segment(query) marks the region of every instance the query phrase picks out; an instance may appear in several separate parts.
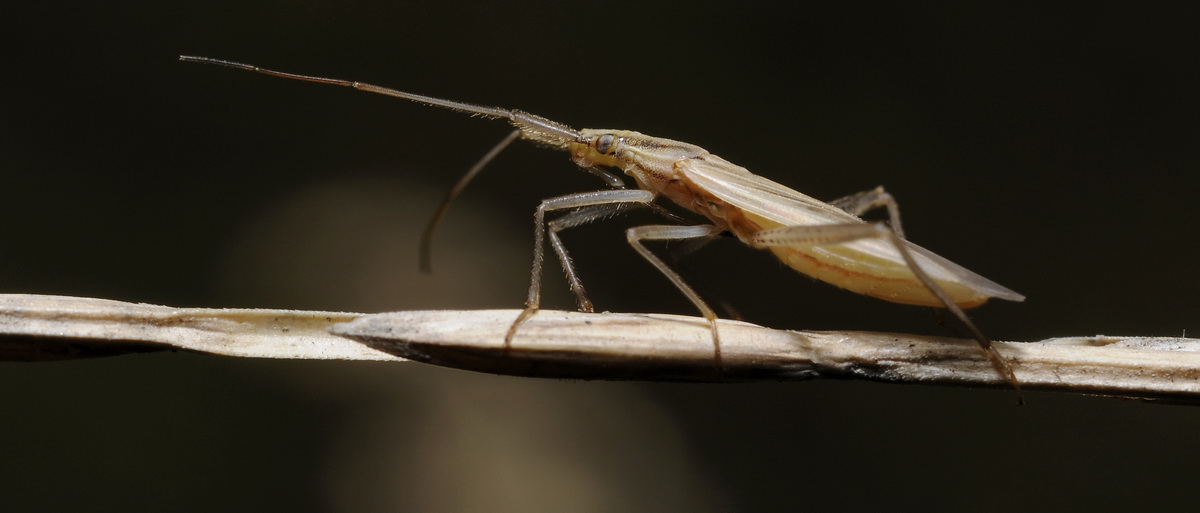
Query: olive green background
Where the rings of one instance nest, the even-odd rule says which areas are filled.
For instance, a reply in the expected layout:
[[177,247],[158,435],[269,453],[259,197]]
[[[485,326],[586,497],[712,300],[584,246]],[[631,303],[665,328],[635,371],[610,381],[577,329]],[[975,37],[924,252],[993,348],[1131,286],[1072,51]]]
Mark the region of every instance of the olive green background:
[[[176,61],[180,53],[232,59],[289,71],[359,80],[452,99],[524,109],[579,128],[624,128],[698,144],[752,171],[825,200],[883,184],[899,199],[911,239],[1029,297],[1025,304],[989,304],[971,313],[987,334],[1004,340],[1035,340],[1059,335],[1200,335],[1200,270],[1195,266],[1200,122],[1200,55],[1194,13],[1146,8],[983,5],[778,7],[712,2],[586,2],[307,2],[140,2],[11,8],[5,13],[0,81],[0,292],[77,295],[181,306],[292,308],[373,312],[408,309],[521,307],[528,281],[533,209],[539,199],[602,186],[559,154],[523,144],[503,154],[458,201],[437,237],[433,276],[416,272],[416,238],[443,192],[507,130],[506,126],[384,97]],[[1033,392],[1019,409],[1011,392],[827,381],[723,386],[540,381],[481,375],[409,364],[259,361],[177,354],[159,354],[64,363],[0,364],[0,508],[9,511],[729,511],[871,509],[952,511],[1194,509],[1200,409]],[[688,274],[752,322],[784,329],[860,329],[942,334],[925,310],[855,296],[795,274],[763,253],[723,239],[688,258]],[[635,214],[564,234],[599,309],[691,313],[691,306],[624,243],[623,227],[654,218]],[[571,309],[571,297],[551,267],[546,306]]]

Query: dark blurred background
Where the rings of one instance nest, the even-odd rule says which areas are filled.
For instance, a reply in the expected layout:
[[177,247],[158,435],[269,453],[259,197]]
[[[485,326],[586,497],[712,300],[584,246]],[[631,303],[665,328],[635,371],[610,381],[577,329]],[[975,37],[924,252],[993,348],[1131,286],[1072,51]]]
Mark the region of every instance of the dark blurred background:
[[[459,100],[524,109],[581,128],[627,128],[700,145],[761,175],[826,200],[883,184],[900,200],[910,238],[1029,297],[1025,304],[989,304],[971,314],[994,339],[1035,340],[1060,335],[1200,335],[1200,271],[1194,263],[1200,157],[1200,68],[1195,13],[1153,8],[1052,7],[941,3],[931,7],[756,7],[756,3],[439,2],[148,2],[10,7],[5,14],[0,101],[0,211],[6,220],[0,252],[0,291],[73,295],[182,306],[291,308],[360,311],[521,307],[527,285],[533,209],[539,199],[600,186],[557,153],[519,144],[497,159],[451,210],[436,241],[433,276],[416,272],[416,238],[444,191],[507,130],[506,126],[384,97],[176,61],[180,53],[232,59],[288,71],[364,81]],[[671,511],[862,508],[935,511],[1194,509],[1200,409],[1031,392],[1020,409],[1011,392],[838,382],[722,386],[537,381],[401,364],[240,360],[178,353],[60,363],[0,365],[5,404],[0,430],[0,508],[9,511]],[[797,275],[763,253],[725,239],[688,258],[688,273],[756,324],[792,329],[862,329],[941,334],[926,311],[856,296]],[[599,309],[692,314],[691,306],[624,243],[623,228],[644,219],[634,215],[565,234]],[[572,308],[563,280],[550,270],[546,306]]]

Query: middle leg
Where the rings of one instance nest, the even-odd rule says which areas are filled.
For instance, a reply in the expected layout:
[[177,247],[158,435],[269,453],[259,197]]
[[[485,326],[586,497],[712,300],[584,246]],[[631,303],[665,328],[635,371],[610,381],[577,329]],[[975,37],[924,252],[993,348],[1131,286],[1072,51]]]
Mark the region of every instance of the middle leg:
[[673,240],[710,239],[724,231],[723,228],[713,225],[675,226],[659,225],[649,225],[630,228],[626,231],[628,241],[639,254],[653,265],[685,295],[709,322],[714,345],[714,362],[719,372],[722,368],[722,360],[716,314],[696,292],[678,273],[642,244],[642,240]]

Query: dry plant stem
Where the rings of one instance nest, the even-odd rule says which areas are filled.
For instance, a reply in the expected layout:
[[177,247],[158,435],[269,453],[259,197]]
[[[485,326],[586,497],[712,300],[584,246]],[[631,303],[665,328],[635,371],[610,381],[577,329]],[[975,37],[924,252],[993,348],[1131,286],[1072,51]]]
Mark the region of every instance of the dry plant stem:
[[[622,379],[664,381],[736,381],[847,378],[892,382],[1009,388],[974,340],[901,334],[844,331],[814,332],[774,330],[736,321],[721,321],[723,372],[719,377],[712,374],[711,334],[707,320],[695,317],[639,314],[590,314],[544,310],[523,325],[521,335],[504,358],[503,336],[518,310],[488,311],[418,311],[368,315],[334,328],[334,332],[358,339],[378,348],[417,361],[476,371],[514,375],[577,379]],[[1200,339],[1098,336],[1061,338],[1029,343],[993,342],[995,348],[1012,366],[1024,389],[1106,395],[1140,399],[1166,399],[1183,402],[1200,402]]]
[[45,361],[166,350],[181,350],[240,357],[298,359],[403,360],[398,357],[371,349],[359,343],[328,333],[330,326],[353,319],[362,314],[287,310],[179,308],[87,298],[36,295],[0,294],[0,361]]
[[[775,330],[735,321],[719,321],[722,340],[723,373],[713,375],[710,324],[704,318],[645,314],[592,314],[543,310],[524,324],[510,352],[505,356],[503,338],[519,310],[471,311],[418,311],[367,315],[350,313],[270,310],[177,308],[96,299],[31,295],[0,295],[0,360],[17,361],[53,360],[163,350],[182,350],[239,357],[402,361],[406,358],[462,369],[503,374],[556,378],[665,381],[734,381],[848,378],[893,382],[1008,388],[973,340],[868,332],[807,332]],[[998,352],[1010,362],[1025,390],[1045,390],[1200,403],[1200,339],[1097,336],[1062,338],[1027,343],[993,342]]]

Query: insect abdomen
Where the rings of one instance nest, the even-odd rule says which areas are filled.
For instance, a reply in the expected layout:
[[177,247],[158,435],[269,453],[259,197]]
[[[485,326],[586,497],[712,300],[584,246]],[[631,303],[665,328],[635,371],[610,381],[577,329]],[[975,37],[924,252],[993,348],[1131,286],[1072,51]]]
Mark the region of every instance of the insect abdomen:
[[[932,293],[921,284],[907,267],[862,254],[845,246],[811,247],[792,247],[778,246],[768,248],[786,265],[799,272],[825,282],[853,292],[896,303],[938,307],[945,307]],[[966,308],[978,306],[986,302],[989,296],[957,282],[935,280],[959,307]]]

